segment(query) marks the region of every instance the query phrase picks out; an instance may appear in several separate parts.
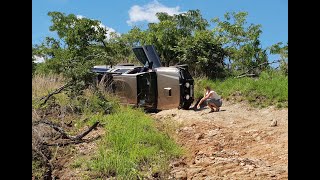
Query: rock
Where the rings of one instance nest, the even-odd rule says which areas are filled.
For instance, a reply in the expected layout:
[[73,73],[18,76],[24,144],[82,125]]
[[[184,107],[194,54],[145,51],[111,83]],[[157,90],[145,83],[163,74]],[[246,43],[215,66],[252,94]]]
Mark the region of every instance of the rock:
[[259,136],[255,139],[258,141],[260,141],[261,140],[261,136]]
[[202,157],[204,158],[196,159],[195,161],[197,166],[198,165],[202,167],[207,167],[214,163],[211,159],[207,157]]
[[194,160],[195,164],[197,164],[197,165],[202,162],[202,159],[200,158],[198,158]]
[[198,150],[197,155],[201,155],[205,153],[203,151],[199,151]]
[[186,163],[182,161],[174,161],[176,162],[172,162],[170,165],[170,167],[177,167],[182,166],[182,167],[186,165]]
[[271,122],[270,127],[274,127],[277,126],[277,119],[276,121],[275,119]]
[[196,174],[203,170],[204,169],[200,166],[196,166],[192,165],[188,168],[187,173],[188,175],[192,177]]
[[260,134],[256,133],[251,136],[254,138],[258,136]]
[[252,165],[248,165],[248,169],[251,170],[255,169],[254,168],[254,166]]
[[218,134],[218,130],[214,129],[216,130],[210,130],[207,135],[208,137],[212,137]]
[[171,116],[174,117],[178,114],[172,113]]
[[245,166],[246,164],[243,162],[240,163],[241,166]]
[[183,129],[182,127],[182,131],[183,131],[192,132],[190,131],[194,132],[194,129],[191,127],[184,127]]
[[183,170],[181,171],[179,171],[175,172],[175,176],[174,174],[175,179],[183,180],[187,180],[187,175],[185,171]]
[[199,134],[195,134],[196,139],[199,140],[204,138],[204,133],[197,133]]

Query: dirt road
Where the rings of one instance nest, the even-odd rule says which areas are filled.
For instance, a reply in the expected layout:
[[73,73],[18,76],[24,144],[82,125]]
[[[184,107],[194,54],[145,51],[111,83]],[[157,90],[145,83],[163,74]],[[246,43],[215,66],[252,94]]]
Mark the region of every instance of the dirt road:
[[288,179],[288,109],[284,109],[278,110],[272,107],[261,109],[252,108],[244,103],[238,103],[224,102],[220,112],[209,113],[209,109],[203,109],[198,111],[190,110],[182,110],[174,109],[162,111],[151,116],[161,121],[173,121],[180,125],[176,130],[176,138],[179,144],[181,144],[187,152],[186,156],[171,163],[171,171],[172,179],[204,179],[208,180],[215,179]]

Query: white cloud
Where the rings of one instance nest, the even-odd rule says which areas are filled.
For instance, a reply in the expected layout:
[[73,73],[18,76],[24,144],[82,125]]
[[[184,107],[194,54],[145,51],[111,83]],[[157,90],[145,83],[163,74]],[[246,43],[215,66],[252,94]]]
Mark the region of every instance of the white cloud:
[[[120,35],[120,33],[116,32],[115,29],[109,27],[101,23],[100,22],[99,27],[101,27],[107,29],[106,38],[107,39],[111,38],[110,37],[110,33],[113,32],[117,34],[118,35]],[[77,15],[75,16],[79,19],[85,18],[86,17],[81,15]],[[97,30],[97,28],[94,29]]]
[[126,22],[130,25],[132,25],[137,22],[142,21],[146,21],[150,23],[157,22],[159,21],[155,14],[158,12],[165,12],[169,14],[170,15],[183,13],[184,12],[179,12],[180,8],[179,6],[173,7],[168,7],[162,4],[161,4],[156,0],[154,0],[154,1],[142,6],[136,5],[132,6],[128,12],[129,13],[129,17],[130,19]]
[[100,22],[99,27],[106,28],[108,30],[106,36],[107,39],[111,38],[110,37],[110,33],[114,32],[115,33],[118,35],[119,35],[121,34],[117,32],[112,28],[106,26],[101,23]]
[[84,16],[80,15],[76,15],[77,18],[80,19],[84,18]]
[[35,60],[34,62],[37,63],[41,63],[45,61],[46,60],[42,57],[38,56],[34,56]]

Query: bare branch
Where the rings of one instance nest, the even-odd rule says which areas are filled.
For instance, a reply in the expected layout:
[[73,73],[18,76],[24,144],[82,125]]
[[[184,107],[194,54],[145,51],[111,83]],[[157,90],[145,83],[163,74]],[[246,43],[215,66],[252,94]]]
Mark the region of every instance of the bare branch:
[[41,120],[34,123],[37,124],[41,123],[49,125],[51,127],[62,135],[62,138],[67,139],[72,139],[75,137],[70,136],[57,124],[47,120]]
[[99,123],[99,121],[95,122],[92,126],[82,133],[76,136],[75,139],[79,139],[79,140],[86,136],[86,135],[94,129],[96,128]]
[[239,78],[247,76],[256,76],[256,74],[242,74],[244,75],[240,75],[233,78]]
[[41,103],[41,106],[45,104],[51,96],[56,95],[54,94],[58,94],[67,87],[71,85],[71,84],[69,81],[68,83],[60,87],[47,95],[40,98],[40,101],[44,99],[44,101],[45,102]]
[[51,146],[59,146],[57,147],[65,146],[73,144],[77,144],[85,142],[90,143],[88,142],[92,142],[102,137],[99,134],[98,136],[90,139],[82,140],[84,139],[75,140],[71,140],[62,142],[48,143],[44,143],[44,145]]
[[251,68],[245,72],[233,78],[238,78],[246,76],[254,76],[251,74],[246,74],[248,73],[252,70],[266,64],[267,65],[277,63],[281,61],[282,60],[276,60],[272,62],[264,62],[260,64],[258,64],[258,65]]
[[47,120],[41,120],[33,123],[33,125],[36,125],[41,123],[46,124],[61,134],[63,139],[69,139],[73,141],[77,141],[82,140],[83,136],[84,137],[95,128],[96,128],[99,123],[99,121],[96,122],[90,127],[85,131],[76,136],[71,136],[69,135],[57,124]]

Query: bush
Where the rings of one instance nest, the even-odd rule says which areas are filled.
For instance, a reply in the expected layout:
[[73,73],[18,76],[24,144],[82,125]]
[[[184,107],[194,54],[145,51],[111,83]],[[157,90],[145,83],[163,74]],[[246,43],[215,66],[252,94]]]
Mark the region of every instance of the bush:
[[203,95],[205,86],[209,86],[225,99],[227,100],[230,99],[242,100],[244,98],[251,104],[255,106],[266,107],[264,106],[275,105],[278,107],[287,107],[288,95],[288,77],[276,71],[265,71],[260,74],[259,78],[243,77],[245,78],[236,78],[230,77],[224,80],[212,80],[205,78],[195,78],[195,98],[201,98]]

